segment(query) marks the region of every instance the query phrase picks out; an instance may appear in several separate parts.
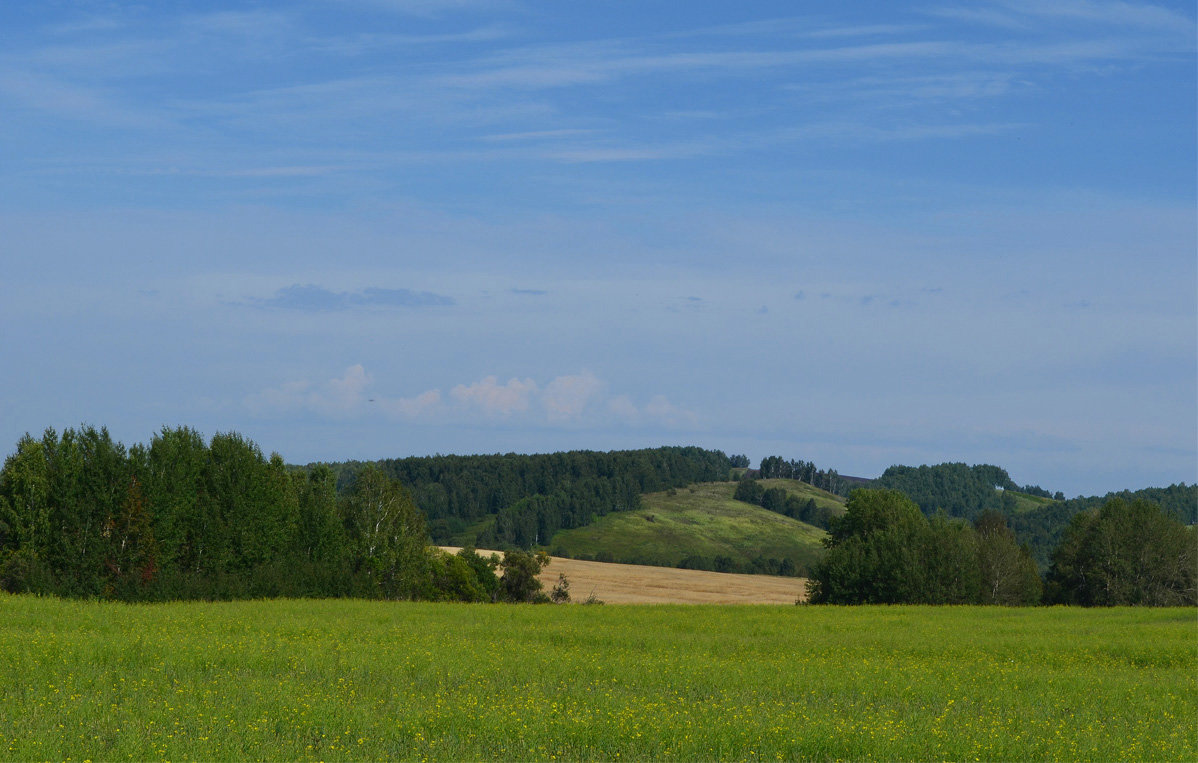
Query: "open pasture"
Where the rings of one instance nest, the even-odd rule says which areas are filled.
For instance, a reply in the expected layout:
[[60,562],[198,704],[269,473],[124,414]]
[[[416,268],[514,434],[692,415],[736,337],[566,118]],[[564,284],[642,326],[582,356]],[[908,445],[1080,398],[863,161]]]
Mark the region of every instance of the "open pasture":
[[460,605],[298,600],[130,605],[2,596],[0,608],[0,759],[325,759],[577,759],[1192,760],[1198,758],[1198,626],[1193,609],[1115,609],[1111,610],[887,607],[542,606]]

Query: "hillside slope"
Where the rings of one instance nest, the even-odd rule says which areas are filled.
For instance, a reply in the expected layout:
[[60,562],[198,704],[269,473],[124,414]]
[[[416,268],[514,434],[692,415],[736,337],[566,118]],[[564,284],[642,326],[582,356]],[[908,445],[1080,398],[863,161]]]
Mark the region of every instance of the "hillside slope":
[[[823,530],[732,498],[737,483],[731,482],[696,484],[686,488],[644,495],[642,509],[609,514],[584,527],[557,532],[546,545],[555,556],[670,567],[683,566],[724,571],[786,572],[801,573],[817,559],[822,550]],[[835,497],[825,493],[818,499],[836,504]]]

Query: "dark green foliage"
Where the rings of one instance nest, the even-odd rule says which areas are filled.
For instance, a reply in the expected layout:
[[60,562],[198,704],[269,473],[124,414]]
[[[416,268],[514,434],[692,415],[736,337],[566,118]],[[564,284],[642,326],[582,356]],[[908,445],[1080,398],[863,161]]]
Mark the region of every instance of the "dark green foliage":
[[1118,606],[1122,605],[1169,606],[1198,604],[1198,535],[1193,527],[1186,527],[1151,502],[1141,499],[1129,502],[1115,497],[1099,508],[1074,515],[1053,555],[1053,564],[1048,577],[1047,597],[1050,602],[1088,606]]
[[733,498],[737,500],[756,505],[760,505],[765,491],[757,480],[749,478],[743,478],[738,483]]
[[430,558],[431,579],[429,587],[422,599],[474,602],[490,602],[496,600],[499,587],[499,579],[495,573],[498,562],[498,557],[483,558],[472,549],[462,549],[458,554],[452,555],[442,551],[435,551]]
[[1041,570],[1048,568],[1052,552],[1061,542],[1063,533],[1072,517],[1082,512],[1098,509],[1109,501],[1117,499],[1127,502],[1145,500],[1160,506],[1166,514],[1187,525],[1198,523],[1198,484],[1190,485],[1179,483],[1163,488],[1150,488],[1134,491],[1121,491],[1109,493],[1104,496],[1080,497],[1048,504],[1027,512],[1010,516],[1009,521],[1018,539],[1028,545]]
[[208,444],[191,429],[163,429],[148,445],[126,449],[101,429],[85,427],[60,434],[48,429],[39,441],[25,435],[0,471],[0,587],[9,591],[129,600],[220,599],[274,596],[349,596],[491,600],[498,585],[493,571],[466,558],[444,563],[426,544],[423,517],[403,487],[375,467],[359,471],[340,499],[335,492],[335,471],[319,467],[305,472],[289,471],[278,454],[266,458],[257,446],[235,433],[216,434]]
[[405,488],[372,465],[359,472],[354,483],[340,504],[349,564],[354,571],[365,578],[381,598],[416,598],[426,577],[428,560],[425,550],[424,519]]
[[925,514],[929,516],[942,511],[953,517],[959,517],[971,520],[986,509],[1002,510],[1004,490],[1019,490],[1004,469],[990,465],[969,466],[963,463],[947,463],[934,466],[891,466],[874,483],[875,487],[900,491],[916,503]]
[[974,525],[977,536],[977,549],[981,580],[980,603],[1012,606],[1040,603],[1043,587],[1036,563],[1027,547],[1018,545],[1004,515],[988,509],[975,520]]
[[745,455],[734,454],[729,457],[730,466],[733,468],[747,468],[750,463],[749,458]]
[[816,565],[810,585],[812,603],[842,604],[889,603],[962,604],[975,602],[980,598],[981,576],[977,558],[977,539],[970,526],[938,516],[929,522],[916,504],[897,491],[857,489],[850,495],[845,514],[832,521],[826,556]]
[[503,571],[499,589],[500,598],[504,601],[515,603],[540,603],[550,601],[542,591],[542,584],[538,577],[540,572],[550,561],[548,555],[541,551],[535,554],[519,550],[510,550],[505,553],[500,566]]
[[809,498],[805,501],[795,495],[791,495],[782,487],[764,488],[756,479],[745,477],[738,481],[733,499],[760,506],[766,509],[826,530],[835,513],[826,507],[817,506],[813,498]]

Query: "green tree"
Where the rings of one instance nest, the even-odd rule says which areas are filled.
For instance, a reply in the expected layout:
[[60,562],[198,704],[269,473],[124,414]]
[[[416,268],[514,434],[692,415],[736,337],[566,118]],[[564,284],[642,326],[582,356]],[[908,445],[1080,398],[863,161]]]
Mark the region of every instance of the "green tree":
[[319,465],[306,472],[297,472],[292,477],[294,491],[297,497],[297,522],[295,538],[295,553],[299,558],[318,564],[330,564],[341,558],[344,548],[344,530],[338,513],[334,471],[326,465]]
[[51,513],[49,501],[49,483],[48,464],[43,447],[43,443],[26,434],[19,441],[15,452],[6,459],[0,474],[0,585],[9,592],[38,591],[34,581],[35,573],[46,557],[51,538]]
[[406,489],[375,466],[368,466],[358,473],[355,483],[342,501],[340,508],[354,568],[366,577],[372,592],[385,598],[415,598],[423,588],[428,571],[424,519]]
[[208,447],[198,432],[187,427],[164,428],[152,438],[148,448],[134,447],[130,449],[135,471],[139,476],[147,502],[152,509],[154,535],[159,549],[161,577],[176,581],[182,576],[202,570],[210,545],[208,538],[209,523],[203,513],[206,503],[201,500],[205,490],[205,471],[209,458]]
[[158,570],[157,546],[153,533],[151,517],[137,477],[131,477],[124,501],[118,514],[109,517],[102,532],[108,543],[108,553],[105,563],[106,583],[104,591],[105,596],[124,600],[141,598],[141,593],[154,578]]
[[112,440],[107,430],[86,426],[79,430],[67,429],[57,439],[49,429],[42,440],[43,452],[47,454],[51,537],[45,561],[53,572],[57,591],[70,596],[98,596],[103,593],[105,564],[109,543],[103,532],[110,518],[118,515],[126,498],[131,474],[124,447]]
[[1165,514],[1156,504],[1140,499],[1130,502],[1115,497],[1096,511],[1083,512],[1073,517],[1053,555],[1053,563],[1049,572],[1047,598],[1050,602],[1088,606],[1118,606],[1122,605],[1171,606],[1198,604],[1197,536],[1194,529]]
[[500,582],[500,595],[504,601],[519,603],[548,601],[548,597],[542,592],[542,584],[537,576],[549,562],[549,556],[543,552],[532,553],[518,550],[506,551],[500,566],[503,572]]
[[832,520],[829,537],[825,539],[826,554],[813,571],[808,585],[812,603],[850,604],[867,603],[969,603],[977,599],[979,582],[975,540],[970,527],[939,517],[929,523],[916,504],[898,491],[859,489],[851,493],[843,516]]
[[735,500],[746,502],[756,505],[760,505],[765,490],[758,481],[750,478],[742,478],[738,483],[733,496]]
[[1027,547],[1019,545],[1004,516],[995,510],[986,510],[975,520],[974,525],[978,540],[977,549],[981,580],[981,603],[1012,606],[1037,604],[1041,600],[1043,587],[1036,563]]

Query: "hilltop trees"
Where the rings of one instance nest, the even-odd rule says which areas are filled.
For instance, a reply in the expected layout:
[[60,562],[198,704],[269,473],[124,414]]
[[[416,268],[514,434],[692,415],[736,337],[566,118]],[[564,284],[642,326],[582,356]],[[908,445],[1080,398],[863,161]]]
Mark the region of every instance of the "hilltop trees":
[[766,479],[777,478],[799,480],[831,493],[846,497],[851,489],[851,483],[833,470],[826,470],[817,469],[814,463],[797,460],[788,461],[779,456],[770,456],[762,459],[759,470],[759,476]]
[[733,499],[760,506],[772,512],[787,516],[823,529],[827,528],[835,512],[825,506],[818,506],[812,498],[803,499],[790,493],[783,487],[764,488],[756,479],[743,477],[738,483],[733,495]]
[[875,487],[899,490],[912,499],[928,516],[940,511],[954,517],[961,517],[971,520],[986,509],[1002,510],[1004,491],[1019,489],[1004,469],[990,465],[969,466],[963,463],[946,463],[933,466],[891,466],[873,483]]

